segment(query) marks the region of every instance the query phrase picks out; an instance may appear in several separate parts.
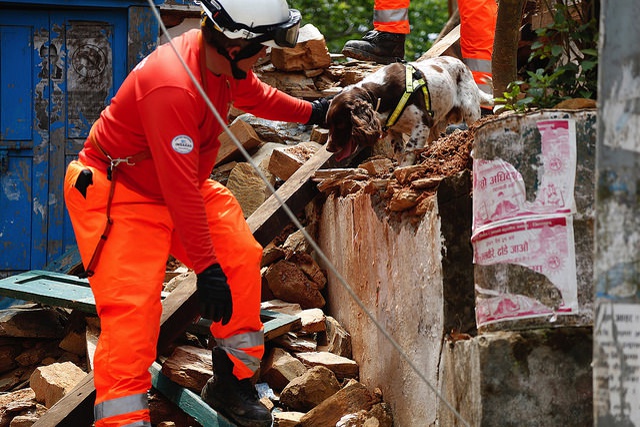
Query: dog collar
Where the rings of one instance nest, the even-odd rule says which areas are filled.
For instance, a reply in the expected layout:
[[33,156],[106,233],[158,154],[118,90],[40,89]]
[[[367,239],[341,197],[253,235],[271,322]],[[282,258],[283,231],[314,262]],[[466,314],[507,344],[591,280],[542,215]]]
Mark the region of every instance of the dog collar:
[[405,66],[406,72],[406,78],[405,91],[392,114],[389,117],[383,129],[385,131],[394,125],[406,107],[408,100],[413,93],[421,88],[425,98],[425,103],[428,114],[433,117],[434,113],[431,109],[430,95],[423,73],[412,66],[408,62]]

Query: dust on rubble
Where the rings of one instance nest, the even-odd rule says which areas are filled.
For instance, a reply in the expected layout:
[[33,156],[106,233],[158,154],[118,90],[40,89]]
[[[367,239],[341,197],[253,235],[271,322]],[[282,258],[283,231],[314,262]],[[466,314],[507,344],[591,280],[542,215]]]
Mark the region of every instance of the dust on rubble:
[[355,168],[331,177],[323,176],[319,181],[318,187],[323,193],[347,197],[353,194],[364,192],[371,194],[389,214],[400,213],[412,216],[423,216],[431,207],[440,182],[448,177],[455,176],[464,171],[473,169],[471,153],[476,130],[484,123],[495,118],[488,116],[477,121],[465,130],[456,130],[447,135],[443,135],[423,149],[417,151],[416,161],[414,165],[398,167],[396,160],[391,160],[393,166],[388,169],[365,167],[372,162],[379,161],[383,156],[377,155],[366,159]]

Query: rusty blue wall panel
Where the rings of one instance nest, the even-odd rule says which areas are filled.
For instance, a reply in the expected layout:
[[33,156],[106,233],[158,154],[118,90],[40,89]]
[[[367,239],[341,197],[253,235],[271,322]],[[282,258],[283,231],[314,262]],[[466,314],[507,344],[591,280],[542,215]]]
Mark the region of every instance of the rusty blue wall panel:
[[[52,43],[60,46],[60,51],[66,54],[66,60],[62,62],[65,78],[59,82],[52,80],[51,108],[51,146],[49,180],[52,194],[62,194],[62,183],[67,164],[75,159],[89,133],[90,128],[102,110],[109,102],[126,76],[127,28],[127,17],[126,10],[74,11],[63,11],[51,12],[51,25]],[[71,224],[61,199],[59,203],[50,203],[49,232],[47,244],[47,263],[51,262],[76,243]]]
[[[64,36],[64,50],[69,56],[66,62],[66,70],[67,74],[64,106],[66,106],[66,117],[61,117],[60,125],[65,127],[67,139],[86,139],[93,122],[99,117],[100,113],[109,102],[122,80],[126,58],[124,54],[127,46],[123,39],[126,34],[126,19],[122,14],[102,13],[98,16],[87,17],[87,14],[72,14],[61,12],[52,15],[53,28],[59,27]],[[114,75],[119,76],[117,85],[114,84]],[[52,126],[55,122],[55,117],[52,117]]]
[[157,40],[159,32],[159,25],[153,11],[148,7],[129,7],[129,26],[128,35],[129,33],[128,71],[132,70],[139,62],[157,47]]
[[3,106],[10,106],[0,110],[0,137],[5,148],[10,141],[15,141],[14,148],[20,148],[20,140],[29,140],[31,136],[33,111],[32,94],[32,86],[29,74],[24,71],[33,69],[33,59],[31,47],[28,41],[33,39],[30,27],[4,26],[0,30],[0,65],[4,69],[0,77],[0,100]]
[[[14,10],[3,10],[0,14],[1,41],[0,46],[2,94],[0,108],[3,112],[4,127],[18,129],[17,133],[9,130],[0,134],[0,188],[2,192],[0,207],[0,273],[30,267],[31,263],[45,263],[46,249],[46,223],[48,192],[48,181],[46,177],[46,170],[48,163],[48,85],[42,82],[47,46],[42,40],[48,38],[48,16],[41,14],[29,16]],[[24,130],[22,121],[28,121],[29,130]],[[31,111],[25,111],[23,104],[29,105]]]
[[77,157],[92,124],[115,94],[131,66],[129,58],[141,58],[154,49],[157,42],[157,23],[151,18],[148,1],[107,1],[10,1],[0,0],[0,172],[0,192],[0,278],[23,271],[43,268],[75,244],[75,237],[65,208],[62,187],[64,173],[68,164]]
[[[109,7],[121,8],[135,5],[148,5],[147,0],[3,0],[2,3],[11,3],[21,5],[44,5],[49,7],[54,6],[77,7],[89,8],[102,7],[100,8]],[[164,0],[153,0],[154,5],[158,5],[162,4]]]
[[30,158],[11,157],[7,169],[0,179],[2,187],[0,194],[0,242],[0,270],[26,270],[30,268],[31,229],[30,214],[31,203],[30,190],[26,177],[30,175],[32,171]]

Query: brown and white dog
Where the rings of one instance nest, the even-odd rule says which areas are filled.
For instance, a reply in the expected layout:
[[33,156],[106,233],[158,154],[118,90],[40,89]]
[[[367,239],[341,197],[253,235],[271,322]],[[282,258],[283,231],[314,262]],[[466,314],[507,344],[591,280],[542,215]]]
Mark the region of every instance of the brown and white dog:
[[[469,125],[481,117],[481,105],[493,106],[493,98],[479,89],[466,65],[457,58],[446,56],[409,63],[420,72],[412,75],[423,78],[429,96],[424,94],[421,88],[413,91],[396,122],[387,127],[387,121],[396,109],[407,88],[406,64],[396,63],[384,66],[357,83],[346,87],[332,99],[326,117],[329,134],[326,150],[336,153],[335,158],[339,161],[349,156],[362,146],[372,146],[388,132],[401,165],[413,164],[415,157],[414,150],[422,148],[429,142],[439,138],[449,124],[464,122]],[[408,141],[404,144],[402,134],[410,135]],[[425,107],[430,102],[430,108]]]

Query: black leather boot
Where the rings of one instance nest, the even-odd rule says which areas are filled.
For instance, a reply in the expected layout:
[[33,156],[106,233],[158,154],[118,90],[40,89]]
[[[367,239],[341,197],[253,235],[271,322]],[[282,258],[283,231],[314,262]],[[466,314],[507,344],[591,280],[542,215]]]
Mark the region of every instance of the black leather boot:
[[213,366],[214,373],[212,378],[208,380],[201,393],[202,399],[215,410],[228,418],[239,426],[244,427],[269,427],[273,425],[272,415],[266,407],[260,403],[256,390],[250,379],[238,380],[233,374],[233,364],[224,350],[217,347],[212,350]]
[[384,32],[373,30],[364,35],[362,40],[351,40],[346,43],[342,50],[343,55],[360,60],[371,61],[381,64],[389,64],[404,59],[406,34],[399,34]]

